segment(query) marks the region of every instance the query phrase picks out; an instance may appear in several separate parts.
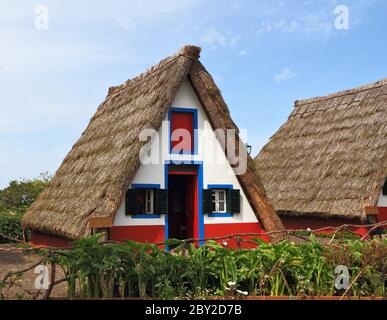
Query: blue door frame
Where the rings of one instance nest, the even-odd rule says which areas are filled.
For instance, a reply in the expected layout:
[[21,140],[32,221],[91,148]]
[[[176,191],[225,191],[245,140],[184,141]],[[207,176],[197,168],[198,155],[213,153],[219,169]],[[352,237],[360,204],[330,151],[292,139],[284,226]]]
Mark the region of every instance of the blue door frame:
[[[204,239],[204,220],[202,204],[203,182],[203,161],[186,161],[176,160],[176,164],[175,164],[173,160],[169,160],[164,162],[164,179],[165,189],[168,190],[169,166],[174,164],[176,165],[193,165],[197,166],[198,170],[197,169],[198,188],[197,193],[198,191],[198,205],[197,203],[198,211],[198,235],[194,235],[200,239]],[[169,238],[168,215],[165,215],[165,240],[166,242]],[[198,245],[203,245],[205,241],[200,241]],[[168,250],[168,246],[166,246],[166,250]]]

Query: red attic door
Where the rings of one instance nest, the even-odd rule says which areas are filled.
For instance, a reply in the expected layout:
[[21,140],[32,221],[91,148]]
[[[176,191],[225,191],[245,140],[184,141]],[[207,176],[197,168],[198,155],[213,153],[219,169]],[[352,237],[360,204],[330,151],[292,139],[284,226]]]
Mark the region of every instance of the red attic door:
[[[193,152],[194,148],[194,114],[191,112],[177,112],[171,111],[171,134],[172,132],[171,139],[171,152],[177,146],[177,153],[182,151],[185,152]],[[185,129],[190,135],[185,136],[183,132],[175,131],[181,129]],[[173,135],[174,131],[176,136]]]

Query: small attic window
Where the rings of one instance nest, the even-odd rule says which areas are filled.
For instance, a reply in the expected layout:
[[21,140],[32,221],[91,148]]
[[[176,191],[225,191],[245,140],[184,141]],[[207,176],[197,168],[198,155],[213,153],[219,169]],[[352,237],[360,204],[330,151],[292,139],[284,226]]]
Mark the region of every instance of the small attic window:
[[386,179],[384,184],[382,192],[383,192],[383,195],[387,196],[387,179]]

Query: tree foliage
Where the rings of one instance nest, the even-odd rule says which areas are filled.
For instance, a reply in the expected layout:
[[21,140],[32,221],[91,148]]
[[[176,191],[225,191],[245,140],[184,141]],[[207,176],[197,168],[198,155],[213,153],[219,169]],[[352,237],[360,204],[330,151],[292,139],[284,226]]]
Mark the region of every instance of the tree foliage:
[[0,191],[0,212],[8,211],[7,212],[12,211],[16,213],[24,213],[29,206],[33,203],[38,196],[47,186],[51,179],[51,176],[47,172],[40,174],[37,178],[30,180],[23,179],[21,180],[14,180],[10,181],[8,186]]
[[38,177],[31,180],[24,179],[20,180],[14,180],[10,181],[8,186],[0,191],[0,242],[8,242],[12,239],[23,240],[23,231],[21,225],[21,220],[23,215],[31,204],[34,202],[39,195],[47,186],[51,180],[51,176],[46,172],[39,175]]

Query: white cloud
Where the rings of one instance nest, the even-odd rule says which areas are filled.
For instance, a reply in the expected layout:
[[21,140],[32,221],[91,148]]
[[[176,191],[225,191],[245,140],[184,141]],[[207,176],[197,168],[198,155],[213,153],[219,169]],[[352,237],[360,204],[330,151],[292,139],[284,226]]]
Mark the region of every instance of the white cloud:
[[214,28],[211,28],[207,30],[207,32],[202,36],[201,40],[204,44],[212,48],[223,47],[234,47],[236,44],[241,38],[239,35],[236,35],[230,32],[229,32],[225,34]]
[[256,31],[258,35],[262,35],[270,33],[300,33],[311,36],[326,39],[336,34],[334,26],[335,15],[333,13],[334,5],[327,5],[319,8],[318,11],[314,12],[310,10],[306,11],[302,11],[300,8],[296,7],[299,12],[289,9],[288,14],[282,14],[280,18],[278,15],[271,18],[264,17],[258,24]]
[[274,76],[274,80],[279,83],[288,80],[298,77],[299,73],[295,72],[292,67],[284,67],[280,72],[275,74]]
[[296,20],[292,20],[280,19],[281,20],[271,21],[265,21],[261,22],[257,29],[257,33],[260,34],[268,33],[273,32],[284,32],[288,33],[297,31],[298,27],[299,29],[299,24]]
[[243,56],[247,55],[247,51],[243,49],[243,50],[240,51],[237,56],[239,57],[243,57]]
[[335,30],[334,27],[334,17],[328,16],[322,12],[321,12],[316,14],[312,13],[305,16],[300,19],[300,25],[302,26],[305,33],[317,35],[327,37],[333,34]]

